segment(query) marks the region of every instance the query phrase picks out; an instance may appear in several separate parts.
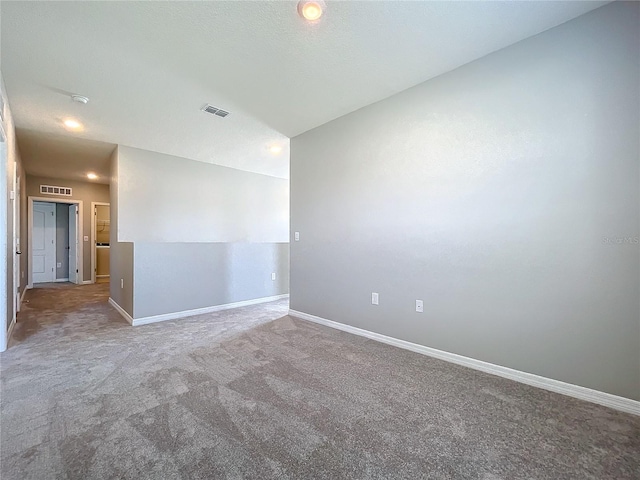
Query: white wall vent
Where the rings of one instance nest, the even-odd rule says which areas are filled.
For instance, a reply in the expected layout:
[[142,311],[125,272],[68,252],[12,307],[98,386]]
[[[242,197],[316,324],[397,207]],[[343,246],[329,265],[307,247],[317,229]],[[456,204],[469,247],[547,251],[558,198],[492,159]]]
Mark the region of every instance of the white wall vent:
[[223,110],[209,104],[207,104],[201,109],[204,111],[223,118],[229,115],[230,112]]
[[72,189],[68,187],[53,186],[45,185],[40,185],[40,193],[43,194],[53,195],[72,196]]

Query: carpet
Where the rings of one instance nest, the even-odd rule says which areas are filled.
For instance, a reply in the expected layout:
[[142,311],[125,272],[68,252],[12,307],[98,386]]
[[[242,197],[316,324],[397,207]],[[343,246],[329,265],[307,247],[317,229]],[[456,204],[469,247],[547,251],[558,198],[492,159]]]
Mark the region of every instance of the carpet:
[[107,304],[108,285],[40,287],[29,292],[9,349],[0,356],[0,469],[2,479],[582,479],[640,479],[640,418],[414,353],[287,316],[286,300],[132,328]]

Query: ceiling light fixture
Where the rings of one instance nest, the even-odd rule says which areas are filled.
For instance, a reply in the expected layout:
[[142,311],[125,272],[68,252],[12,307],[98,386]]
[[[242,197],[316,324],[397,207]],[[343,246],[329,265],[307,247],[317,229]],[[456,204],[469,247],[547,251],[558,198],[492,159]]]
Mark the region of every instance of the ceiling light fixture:
[[73,94],[75,95],[71,95],[71,99],[75,102],[83,104],[87,104],[89,102],[89,98],[84,96]]
[[300,16],[309,21],[312,22],[319,20],[323,13],[325,6],[324,1],[320,0],[300,0],[297,7],[298,12]]
[[269,147],[269,151],[273,154],[278,154],[282,151],[282,147],[279,145],[271,145],[273,146]]
[[98,176],[94,173],[91,172],[87,174],[87,177],[92,180],[94,180],[98,178]]
[[73,130],[78,130],[82,129],[82,124],[77,121],[73,119],[67,119],[63,122],[66,128]]

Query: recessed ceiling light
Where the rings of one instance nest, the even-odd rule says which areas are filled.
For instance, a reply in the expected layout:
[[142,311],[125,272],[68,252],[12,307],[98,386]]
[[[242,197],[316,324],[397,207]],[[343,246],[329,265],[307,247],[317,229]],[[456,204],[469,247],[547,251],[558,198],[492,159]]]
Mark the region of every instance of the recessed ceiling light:
[[323,10],[325,6],[324,1],[320,0],[301,0],[298,4],[297,10],[300,16],[309,21],[312,22],[319,20],[323,13]]
[[82,128],[82,124],[77,121],[73,119],[65,119],[63,123],[68,129],[77,130],[83,129]]
[[88,173],[87,176],[89,179],[94,180],[98,178],[98,176],[94,173]]
[[278,154],[282,151],[282,147],[279,145],[273,145],[269,147],[269,151],[273,154]]

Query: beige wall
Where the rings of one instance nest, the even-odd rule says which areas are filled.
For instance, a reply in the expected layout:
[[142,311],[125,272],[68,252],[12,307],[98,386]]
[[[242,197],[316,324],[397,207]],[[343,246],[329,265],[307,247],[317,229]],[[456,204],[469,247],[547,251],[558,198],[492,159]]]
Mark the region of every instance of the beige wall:
[[[90,239],[91,233],[91,202],[100,202],[109,203],[110,199],[109,190],[109,186],[101,184],[47,178],[28,175],[26,185],[27,195],[30,197],[36,197],[58,199],[62,199],[71,202],[79,200],[83,202],[83,235]],[[54,195],[48,195],[40,194],[40,184],[71,187],[73,190],[73,196],[69,197]],[[91,280],[91,250],[90,240],[83,242],[83,273],[82,277],[84,281]],[[27,243],[23,247],[27,252]]]

